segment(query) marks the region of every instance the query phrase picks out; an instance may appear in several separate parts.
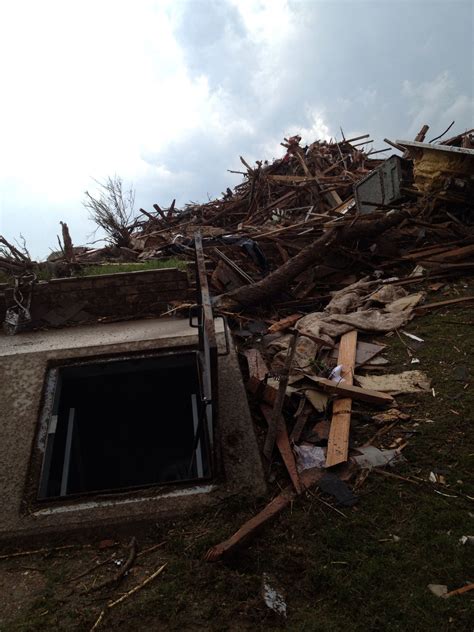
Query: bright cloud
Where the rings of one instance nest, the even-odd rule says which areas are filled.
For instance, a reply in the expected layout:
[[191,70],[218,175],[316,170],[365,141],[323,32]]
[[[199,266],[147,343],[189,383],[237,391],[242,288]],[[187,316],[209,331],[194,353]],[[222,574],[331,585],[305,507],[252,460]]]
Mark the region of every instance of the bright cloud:
[[239,154],[250,160],[282,156],[282,136],[300,133],[305,142],[337,136],[341,124],[346,134],[369,131],[377,138],[417,133],[420,121],[437,127],[455,118],[462,129],[469,125],[473,109],[472,68],[460,68],[458,58],[469,59],[471,2],[457,2],[459,21],[456,37],[451,42],[445,30],[434,46],[426,46],[445,24],[450,11],[437,2],[409,3],[399,0],[375,5],[361,1],[267,0],[18,0],[0,4],[0,148],[0,232],[11,238],[23,232],[34,255],[44,257],[55,240],[59,220],[67,220],[76,243],[84,242],[93,229],[81,204],[85,190],[95,188],[91,178],[102,179],[116,173],[137,187],[137,205],[149,208],[154,201],[166,205],[176,196],[179,205],[218,194],[237,179],[225,170],[239,167]]

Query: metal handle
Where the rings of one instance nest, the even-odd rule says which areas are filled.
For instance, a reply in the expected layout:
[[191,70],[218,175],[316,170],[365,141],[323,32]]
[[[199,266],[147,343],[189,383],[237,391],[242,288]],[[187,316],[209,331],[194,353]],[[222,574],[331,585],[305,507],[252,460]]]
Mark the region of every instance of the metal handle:
[[[202,321],[202,305],[195,305],[189,309],[189,325],[190,327],[199,329],[201,325],[200,320],[200,315]],[[197,324],[193,324],[193,320],[194,316],[198,318],[198,322]]]

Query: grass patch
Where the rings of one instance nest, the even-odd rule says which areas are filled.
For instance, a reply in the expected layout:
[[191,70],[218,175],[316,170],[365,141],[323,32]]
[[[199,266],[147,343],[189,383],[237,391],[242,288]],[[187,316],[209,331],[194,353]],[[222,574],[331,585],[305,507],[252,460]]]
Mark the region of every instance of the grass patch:
[[163,260],[152,260],[136,263],[115,263],[95,265],[85,266],[82,270],[80,276],[90,276],[110,274],[126,272],[130,272],[168,268],[177,268],[182,270],[186,270],[187,262],[178,258],[171,258]]
[[[168,268],[177,268],[181,270],[186,270],[188,262],[175,256],[174,258],[159,260],[151,260],[134,263],[109,263],[93,265],[84,265],[81,270],[77,275],[81,277],[111,274],[126,272],[130,272]],[[44,268],[37,272],[37,276],[38,280],[48,281],[52,278],[52,269]],[[0,272],[0,283],[12,283],[13,277],[3,272]]]

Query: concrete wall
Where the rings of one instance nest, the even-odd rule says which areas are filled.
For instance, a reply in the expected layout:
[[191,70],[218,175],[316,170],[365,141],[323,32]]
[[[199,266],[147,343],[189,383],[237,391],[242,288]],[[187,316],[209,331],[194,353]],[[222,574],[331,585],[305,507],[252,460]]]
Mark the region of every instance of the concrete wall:
[[[83,499],[39,502],[36,498],[38,483],[38,469],[39,421],[44,395],[44,381],[49,366],[58,362],[81,358],[93,359],[109,355],[157,352],[161,350],[195,348],[197,343],[196,329],[189,328],[186,320],[158,319],[25,333],[10,337],[0,335],[0,426],[1,430],[0,457],[0,540],[72,530],[81,530],[150,519],[156,521],[160,516],[171,515],[209,505],[231,493],[262,495],[265,491],[264,477],[235,350],[219,359],[218,377],[219,381],[218,440],[223,469],[216,481],[186,488],[165,486],[124,494],[88,497]],[[218,342],[221,350],[224,346],[222,327],[218,332]]]

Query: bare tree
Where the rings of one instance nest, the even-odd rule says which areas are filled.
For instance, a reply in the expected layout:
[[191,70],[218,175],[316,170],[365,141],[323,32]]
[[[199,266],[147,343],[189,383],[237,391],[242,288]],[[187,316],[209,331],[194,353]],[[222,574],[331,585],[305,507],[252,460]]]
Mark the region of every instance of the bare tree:
[[23,243],[15,246],[4,237],[0,235],[0,269],[12,274],[21,274],[25,273],[37,264],[32,261],[26,246],[26,242],[23,236],[19,236]]
[[107,179],[103,183],[96,181],[99,186],[99,195],[94,197],[87,191],[85,192],[86,198],[83,202],[84,207],[88,209],[90,218],[101,228],[106,232],[108,242],[120,247],[129,247],[131,233],[135,225],[134,221],[134,212],[135,192],[133,188],[124,191],[122,179],[116,175]]

